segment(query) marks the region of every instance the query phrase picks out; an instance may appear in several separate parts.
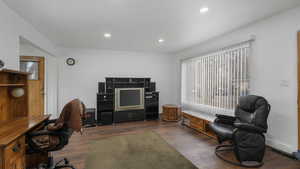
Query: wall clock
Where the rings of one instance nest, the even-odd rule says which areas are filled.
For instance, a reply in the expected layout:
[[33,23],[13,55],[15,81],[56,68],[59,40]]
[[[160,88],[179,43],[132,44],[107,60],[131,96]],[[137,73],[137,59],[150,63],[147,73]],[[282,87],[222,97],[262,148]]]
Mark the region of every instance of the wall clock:
[[72,66],[75,64],[75,59],[71,58],[68,58],[66,61],[67,65]]

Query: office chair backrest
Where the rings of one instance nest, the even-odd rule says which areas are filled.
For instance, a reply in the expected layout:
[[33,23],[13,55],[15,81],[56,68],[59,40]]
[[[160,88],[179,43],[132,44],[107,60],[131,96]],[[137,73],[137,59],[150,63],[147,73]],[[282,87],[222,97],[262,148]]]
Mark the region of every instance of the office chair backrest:
[[[28,138],[29,152],[47,152],[56,151],[61,149],[69,143],[69,139],[74,131],[81,132],[81,118],[84,117],[85,107],[83,103],[79,99],[75,99],[65,105],[63,110],[60,116],[57,120],[50,120],[46,123],[47,127],[44,129],[36,131],[33,131],[27,134]],[[55,125],[50,125],[53,124]]]
[[[78,128],[80,127],[81,129],[81,121],[77,119],[80,117],[80,118],[84,117],[85,109],[85,105],[79,99],[75,99],[65,105],[61,114],[59,118],[56,122],[57,123],[55,124],[60,126],[60,123],[62,127],[56,131],[59,133],[60,143],[53,149],[50,151],[54,151],[62,149],[63,147],[69,143],[69,140],[72,135],[74,131],[82,131]],[[72,117],[72,116],[76,116],[77,117]]]
[[71,128],[73,131],[80,132],[82,127],[82,118],[83,118],[86,116],[84,115],[85,111],[85,105],[78,99],[74,99],[65,105],[58,119],[56,120],[55,125],[59,127],[66,128]]
[[239,121],[246,123],[252,124],[267,130],[268,126],[267,124],[267,120],[270,110],[270,106],[266,99],[260,96],[250,95],[248,96],[243,96],[239,97],[239,103],[237,106],[235,110],[235,115]]

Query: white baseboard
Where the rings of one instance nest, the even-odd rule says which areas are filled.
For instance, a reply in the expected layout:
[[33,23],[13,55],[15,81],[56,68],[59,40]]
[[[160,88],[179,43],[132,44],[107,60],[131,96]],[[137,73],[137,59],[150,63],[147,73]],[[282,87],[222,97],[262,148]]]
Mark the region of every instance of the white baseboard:
[[266,138],[266,144],[271,147],[275,149],[283,152],[288,154],[292,154],[292,153],[297,151],[296,149],[289,145],[281,143],[281,142],[268,138]]

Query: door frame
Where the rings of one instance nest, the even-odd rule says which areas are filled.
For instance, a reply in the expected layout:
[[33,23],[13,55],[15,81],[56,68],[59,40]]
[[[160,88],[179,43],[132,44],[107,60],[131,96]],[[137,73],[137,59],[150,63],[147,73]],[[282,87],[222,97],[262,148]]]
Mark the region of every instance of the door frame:
[[39,78],[42,78],[39,80],[42,80],[43,91],[44,93],[42,99],[42,110],[44,115],[46,113],[45,108],[46,108],[45,105],[46,105],[45,100],[45,94],[46,90],[45,85],[45,78],[46,80],[45,75],[46,77],[45,70],[46,72],[45,67],[45,57],[43,56],[25,56],[21,55],[19,60],[22,61],[32,61],[39,62],[39,65],[42,67],[39,67]]
[[300,150],[300,30],[297,34],[297,47],[298,55],[297,60],[298,58],[297,64],[297,68],[298,76],[297,74],[298,80],[297,84],[298,90],[297,102],[298,104],[297,108],[298,114],[298,150]]

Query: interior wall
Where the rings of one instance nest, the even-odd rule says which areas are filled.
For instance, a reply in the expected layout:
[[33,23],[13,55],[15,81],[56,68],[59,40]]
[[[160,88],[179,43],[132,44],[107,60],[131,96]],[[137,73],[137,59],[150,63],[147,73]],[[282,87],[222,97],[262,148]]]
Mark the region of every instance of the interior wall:
[[[157,85],[157,89],[160,93],[160,105],[170,103],[176,103],[177,100],[176,89],[174,85],[176,83],[175,79],[176,75],[174,72],[176,67],[174,58],[168,55],[154,54],[138,53],[118,51],[95,50],[75,49],[62,49],[63,55],[64,57],[60,59],[60,79],[59,92],[60,98],[59,102],[61,111],[63,105],[74,98],[79,98],[83,100],[87,107],[96,108],[96,94],[98,90],[98,82],[105,81],[105,77],[150,77]],[[76,60],[76,64],[73,66],[68,66],[65,62],[68,57],[72,57]]]
[[[177,53],[178,58],[177,63],[178,72],[180,72],[180,59],[188,57],[199,56],[203,53],[238,42],[248,39],[255,36],[256,40],[252,44],[252,50],[250,60],[250,93],[264,96],[270,103],[272,107],[268,120],[269,126],[267,137],[268,144],[276,148],[289,153],[294,152],[297,150],[297,84],[297,33],[300,29],[300,24],[299,20],[300,16],[300,7],[288,11],[239,29],[235,31],[200,44],[193,47]],[[180,76],[178,76],[178,87],[179,89],[180,80]]]
[[19,42],[20,36],[30,41],[34,44],[38,44],[39,47],[43,49],[56,56],[58,56],[57,51],[54,45],[31,25],[24,20],[20,17],[14,11],[7,7],[5,3],[1,0],[0,1],[0,49],[1,53],[0,55],[0,59],[4,61],[6,65],[6,68],[19,70]]
[[44,57],[45,59],[45,113],[50,114],[51,114],[51,118],[56,118],[58,115],[57,106],[59,105],[57,104],[58,98],[57,94],[58,92],[58,65],[57,58],[54,56],[50,54],[39,49],[31,44],[23,42],[21,43],[20,44],[20,56],[37,56]]

